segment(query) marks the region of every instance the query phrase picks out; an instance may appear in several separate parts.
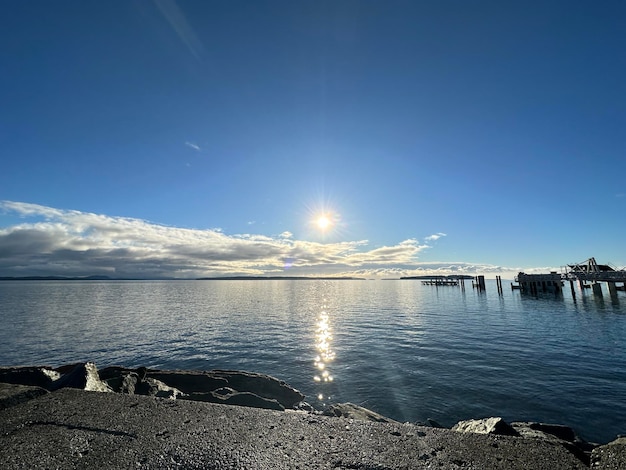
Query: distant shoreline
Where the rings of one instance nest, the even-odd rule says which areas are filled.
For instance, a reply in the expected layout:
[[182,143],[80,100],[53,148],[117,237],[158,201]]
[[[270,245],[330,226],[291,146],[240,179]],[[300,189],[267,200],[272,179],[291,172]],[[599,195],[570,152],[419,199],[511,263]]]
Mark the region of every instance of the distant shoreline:
[[309,277],[305,276],[236,276],[214,277],[190,278],[115,278],[107,276],[97,275],[92,276],[75,277],[57,276],[24,276],[20,277],[10,276],[0,277],[0,281],[172,281],[215,280],[366,280],[366,278],[346,277],[313,276]]
[[366,280],[365,278],[347,277],[339,277],[317,276],[310,277],[304,276],[228,276],[226,277],[208,277],[198,278],[195,280]]
[[[106,276],[95,275],[91,276],[76,277],[56,276],[23,276],[19,277],[15,276],[8,276],[0,277],[0,281],[49,281],[99,281],[118,281],[152,280],[158,280],[156,279],[125,278],[113,278]],[[174,280],[172,279],[158,279],[161,280]]]

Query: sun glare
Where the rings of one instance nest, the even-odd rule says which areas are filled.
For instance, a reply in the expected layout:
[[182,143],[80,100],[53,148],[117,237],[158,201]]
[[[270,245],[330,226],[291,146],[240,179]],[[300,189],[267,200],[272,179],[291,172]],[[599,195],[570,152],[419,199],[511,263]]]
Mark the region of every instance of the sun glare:
[[319,229],[324,230],[325,230],[330,227],[331,223],[331,221],[329,217],[325,215],[320,215],[316,220],[316,224]]
[[340,232],[344,226],[340,214],[334,205],[328,201],[323,201],[317,204],[313,204],[307,208],[306,214],[307,236],[314,240],[323,240],[324,242],[330,239],[334,239],[340,236]]

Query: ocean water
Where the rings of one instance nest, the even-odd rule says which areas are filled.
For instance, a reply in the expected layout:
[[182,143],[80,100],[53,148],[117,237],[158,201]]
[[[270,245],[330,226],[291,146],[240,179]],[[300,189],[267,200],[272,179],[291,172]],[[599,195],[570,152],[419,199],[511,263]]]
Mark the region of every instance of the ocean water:
[[506,287],[501,297],[490,280],[484,293],[471,288],[422,286],[419,281],[313,280],[236,281],[0,281],[0,365],[58,365],[82,361],[94,361],[100,369],[108,365],[143,366],[167,369],[239,369],[265,373],[280,378],[307,395],[307,401],[317,408],[333,402],[354,402],[400,421],[422,421],[431,418],[449,427],[459,420],[499,415],[509,421],[528,420],[565,424],[573,427],[583,438],[603,443],[626,431],[626,292],[598,297],[587,291],[572,295],[567,284],[563,295],[527,296]]

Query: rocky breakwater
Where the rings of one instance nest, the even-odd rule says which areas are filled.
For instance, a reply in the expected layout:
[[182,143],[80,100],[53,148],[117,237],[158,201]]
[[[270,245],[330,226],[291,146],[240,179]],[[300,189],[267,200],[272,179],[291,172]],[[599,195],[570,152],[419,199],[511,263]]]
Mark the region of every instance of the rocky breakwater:
[[[401,424],[365,408],[349,403],[332,405],[324,410],[315,410],[304,401],[304,395],[280,380],[266,375],[240,371],[164,371],[145,368],[106,367],[99,371],[94,363],[88,362],[58,367],[0,367],[0,410],[13,408],[24,402],[36,403],[38,398],[54,397],[59,390],[58,402],[80,400],[81,406],[88,402],[109,403],[110,411],[92,410],[94,419],[104,413],[112,413],[115,407],[110,400],[97,400],[98,393],[82,400],[66,391],[72,389],[120,394],[128,397],[140,395],[162,398],[155,403],[155,412],[165,419],[171,407],[163,407],[167,403],[180,403],[182,410],[189,410],[183,403],[204,402],[280,411],[298,410],[303,413],[290,414],[282,421],[286,428],[279,431],[285,436],[299,434],[298,443],[309,440],[313,431],[322,433],[316,439],[330,439],[326,445],[337,444],[328,429],[347,431],[345,444],[323,456],[295,443],[282,442],[273,446],[292,446],[294,454],[300,453],[304,459],[322,459],[325,463],[309,468],[343,468],[331,462],[337,451],[353,456],[357,442],[361,453],[369,446],[386,445],[384,459],[378,462],[383,453],[372,454],[365,463],[344,468],[426,468],[434,465],[445,468],[573,468],[626,469],[626,438],[621,437],[603,446],[583,441],[570,427],[534,422],[505,422],[502,418],[494,417],[460,422],[450,429],[443,428],[430,419],[427,423]],[[38,413],[46,413],[38,406],[27,410],[31,417],[0,412],[0,425],[4,415],[7,419],[7,448],[24,444],[10,441],[17,431],[34,424],[50,426],[52,421],[30,419]],[[55,424],[72,433],[95,431],[95,427],[82,423],[69,425],[64,422]],[[268,436],[259,434],[260,443],[250,445],[250,452],[261,452],[252,460],[268,457],[264,441]],[[251,415],[246,418],[249,424],[275,420],[268,415]],[[399,454],[407,464],[380,466],[385,458],[394,463]],[[410,436],[411,446],[406,442],[393,449],[394,440]],[[285,465],[273,463],[264,468],[294,468],[288,459]],[[338,428],[332,423],[336,420],[347,423]],[[114,431],[113,435],[132,435],[124,431]],[[49,455],[60,459],[58,451],[51,451]],[[368,422],[370,427],[364,428],[356,423]],[[230,426],[239,426],[239,421],[230,420]],[[223,446],[240,445],[226,440]],[[152,441],[139,440],[142,447]],[[545,466],[545,462],[553,460],[555,465]],[[201,431],[186,430],[194,436]],[[110,436],[112,431],[104,431],[103,437]],[[130,408],[120,405],[124,414]],[[135,409],[139,402],[132,402],[130,406]],[[272,424],[269,428],[278,432],[276,425]],[[97,439],[88,445],[94,448]],[[313,429],[311,423],[322,427]]]
[[45,366],[39,367],[8,367],[0,368],[0,383],[32,387],[28,389],[11,388],[12,393],[7,393],[5,398],[0,397],[0,409],[60,388],[74,388],[88,391],[111,392],[133,395],[143,395],[173,399],[181,399],[276,410],[310,408],[304,401],[304,395],[284,382],[270,376],[250,372],[217,370],[205,371],[170,371],[154,370],[143,367],[132,369],[116,366],[103,368],[99,371],[94,363],[88,362],[54,368]]

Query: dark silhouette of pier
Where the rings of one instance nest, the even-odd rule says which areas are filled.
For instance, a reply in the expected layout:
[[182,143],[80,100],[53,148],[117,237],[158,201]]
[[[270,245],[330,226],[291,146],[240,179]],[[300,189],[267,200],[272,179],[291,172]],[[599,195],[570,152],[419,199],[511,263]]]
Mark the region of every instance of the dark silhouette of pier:
[[606,282],[610,295],[616,295],[618,290],[626,290],[626,269],[618,269],[608,264],[598,264],[593,256],[584,262],[569,264],[563,269],[564,272],[560,274],[554,271],[548,274],[527,274],[520,272],[515,279],[518,285],[512,285],[512,289],[519,289],[523,292],[529,292],[535,294],[539,292],[561,292],[565,281],[569,282],[572,293],[575,297],[574,283],[578,283],[581,289],[591,288],[594,294],[602,295],[601,282]]

